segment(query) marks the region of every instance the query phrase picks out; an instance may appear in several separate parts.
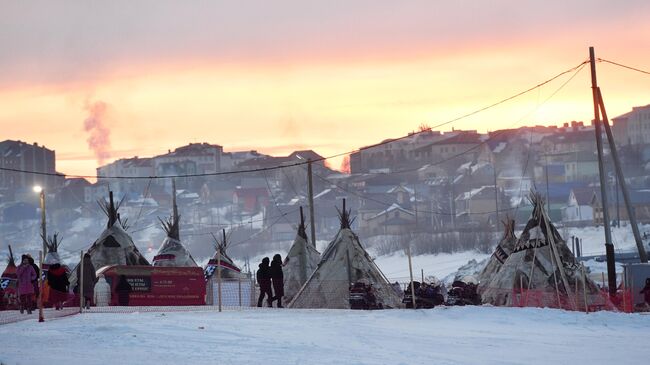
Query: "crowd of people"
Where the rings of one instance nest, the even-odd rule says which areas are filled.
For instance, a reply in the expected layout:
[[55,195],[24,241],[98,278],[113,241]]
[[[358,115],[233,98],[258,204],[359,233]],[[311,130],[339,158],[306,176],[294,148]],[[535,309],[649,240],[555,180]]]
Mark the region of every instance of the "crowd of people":
[[[54,263],[43,269],[43,283],[38,283],[41,276],[41,270],[30,255],[26,254],[21,256],[21,262],[16,268],[16,293],[18,305],[20,312],[30,314],[37,308],[39,295],[45,307],[52,307],[56,310],[62,310],[66,302],[71,303],[73,298],[78,298],[79,292],[79,283],[82,283],[83,303],[84,307],[89,308],[91,304],[106,306],[110,304],[110,287],[103,275],[97,276],[89,254],[84,254],[83,270],[76,270],[77,284],[70,293],[69,271],[67,267],[63,266],[59,263]],[[74,304],[79,303],[75,299]]]
[[271,262],[268,257],[264,257],[259,265],[256,278],[260,289],[260,293],[257,306],[262,308],[265,297],[266,297],[267,307],[273,307],[273,302],[277,300],[277,308],[283,308],[282,302],[282,298],[284,295],[284,286],[283,267],[285,263],[283,263],[280,254],[273,255],[273,259]]

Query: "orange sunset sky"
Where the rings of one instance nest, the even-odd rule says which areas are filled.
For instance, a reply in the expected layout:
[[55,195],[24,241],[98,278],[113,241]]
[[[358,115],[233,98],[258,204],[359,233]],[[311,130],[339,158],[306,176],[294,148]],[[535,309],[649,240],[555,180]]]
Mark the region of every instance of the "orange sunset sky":
[[[268,154],[285,154],[294,150],[311,148],[326,156],[408,133],[423,123],[435,125],[535,85],[587,59],[589,45],[595,46],[598,57],[650,70],[650,1],[529,1],[250,1],[220,2],[214,1],[4,2],[0,7],[0,125],[3,139],[15,139],[42,144],[57,151],[57,170],[71,174],[94,174],[99,159],[88,145],[84,122],[88,115],[88,106],[100,101],[108,105],[102,122],[109,132],[107,162],[122,157],[154,155],[190,142],[209,142],[223,145],[226,152],[251,148]],[[494,109],[443,127],[484,131],[533,124],[559,124],[573,120],[590,121],[593,115],[588,67],[583,69],[571,82],[546,103],[541,103],[571,75]],[[634,106],[650,104],[650,76],[599,62],[598,75],[610,117],[622,114]],[[331,162],[338,168],[340,158]]]

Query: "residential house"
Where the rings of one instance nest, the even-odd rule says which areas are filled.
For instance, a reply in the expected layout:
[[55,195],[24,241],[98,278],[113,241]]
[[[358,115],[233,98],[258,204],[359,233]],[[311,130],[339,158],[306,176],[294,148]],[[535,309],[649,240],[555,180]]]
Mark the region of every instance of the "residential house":
[[571,189],[567,205],[563,211],[563,222],[570,224],[587,224],[585,223],[593,224],[594,218],[593,206],[597,198],[595,189],[587,187],[585,188],[575,188]]

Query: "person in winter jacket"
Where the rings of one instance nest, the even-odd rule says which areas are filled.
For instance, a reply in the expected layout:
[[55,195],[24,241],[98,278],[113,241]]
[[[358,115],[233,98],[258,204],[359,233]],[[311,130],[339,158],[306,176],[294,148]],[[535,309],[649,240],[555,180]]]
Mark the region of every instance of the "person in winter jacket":
[[103,274],[100,274],[98,278],[97,282],[94,286],[94,302],[97,307],[109,306],[111,301],[111,289]]
[[20,300],[20,313],[22,313],[26,310],[29,315],[32,311],[32,299],[34,292],[33,280],[37,279],[37,275],[33,268],[29,263],[27,255],[22,255],[21,264],[16,268],[17,284],[17,289]]
[[265,296],[267,296],[267,303],[270,308],[272,305],[272,301],[273,295],[271,289],[271,279],[269,263],[270,259],[266,256],[258,266],[257,277],[257,281],[259,285],[260,289],[260,295],[258,299],[258,307],[262,307],[262,304]]
[[275,295],[270,302],[277,301],[277,308],[283,308],[282,303],[282,298],[284,295],[284,288],[282,264],[281,254],[276,254],[271,262],[270,269],[270,275],[272,283],[273,289]]
[[50,290],[49,298],[51,303],[53,304],[56,310],[61,310],[63,307],[63,303],[67,300],[69,285],[68,275],[64,267],[62,267],[58,262],[49,267],[47,275],[47,279]]
[[[96,280],[96,274],[95,269],[92,263],[91,256],[87,253],[85,253],[83,259],[83,287],[84,305],[88,310],[89,308],[94,296],[93,293]],[[77,276],[77,286],[81,282],[80,273],[80,269],[79,265],[76,272]]]
[[120,275],[118,283],[116,287],[116,290],[118,294],[118,305],[123,306],[129,306],[129,296],[132,289],[131,285],[129,284],[127,279],[125,275]]
[[[28,254],[27,255],[29,263],[35,271],[36,273],[36,278],[32,283],[34,287],[34,296],[33,294],[34,299],[38,298],[40,291],[39,284],[40,270],[39,266],[35,264],[35,260]],[[37,300],[33,300],[32,303],[32,310],[35,310],[37,306]]]

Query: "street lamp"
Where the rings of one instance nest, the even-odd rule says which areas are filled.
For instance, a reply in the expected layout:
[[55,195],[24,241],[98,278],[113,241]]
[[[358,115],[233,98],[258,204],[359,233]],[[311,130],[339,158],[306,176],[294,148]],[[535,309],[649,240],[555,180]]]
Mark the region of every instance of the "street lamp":
[[42,246],[43,255],[47,254],[46,229],[46,223],[45,200],[45,194],[44,190],[41,186],[37,185],[33,187],[34,192],[39,194],[40,198],[41,222]]
[[39,317],[39,322],[44,322],[42,294],[43,296],[43,263],[45,255],[47,251],[46,232],[46,225],[45,202],[45,194],[44,190],[41,186],[37,185],[33,187],[34,192],[39,194],[40,199],[41,221],[42,246],[42,251],[40,257],[40,268],[41,274],[38,279],[39,281],[39,293],[38,297]]

